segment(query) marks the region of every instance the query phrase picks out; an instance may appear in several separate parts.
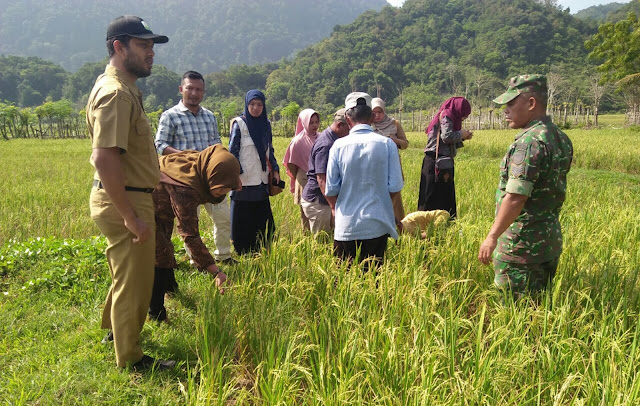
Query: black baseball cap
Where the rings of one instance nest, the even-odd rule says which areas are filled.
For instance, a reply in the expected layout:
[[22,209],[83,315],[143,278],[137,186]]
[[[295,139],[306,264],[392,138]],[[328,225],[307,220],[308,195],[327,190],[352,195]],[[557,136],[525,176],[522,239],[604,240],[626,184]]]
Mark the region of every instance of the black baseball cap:
[[107,40],[120,36],[128,36],[143,39],[152,39],[156,43],[167,43],[169,40],[167,36],[159,35],[154,34],[147,23],[142,18],[131,15],[116,17],[109,25],[107,31]]

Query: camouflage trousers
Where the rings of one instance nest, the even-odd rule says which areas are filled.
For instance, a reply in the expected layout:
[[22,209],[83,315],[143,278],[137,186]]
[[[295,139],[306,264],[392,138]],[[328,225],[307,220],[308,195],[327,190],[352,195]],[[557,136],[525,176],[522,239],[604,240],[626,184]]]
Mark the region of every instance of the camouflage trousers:
[[542,263],[524,264],[503,262],[495,259],[493,261],[495,275],[494,278],[494,284],[500,288],[510,289],[517,297],[528,292],[537,292],[546,288],[555,275],[559,258],[556,258],[550,261]]

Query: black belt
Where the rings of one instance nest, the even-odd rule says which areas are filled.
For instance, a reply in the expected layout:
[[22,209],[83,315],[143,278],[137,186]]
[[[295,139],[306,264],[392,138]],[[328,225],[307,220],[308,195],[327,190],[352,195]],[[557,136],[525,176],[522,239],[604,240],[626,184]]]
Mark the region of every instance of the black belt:
[[[125,186],[125,190],[128,191],[140,192],[145,193],[152,193],[154,190],[154,188],[142,188],[129,186]],[[101,181],[97,180],[94,180],[92,185],[98,189],[104,189],[103,185],[102,185]]]

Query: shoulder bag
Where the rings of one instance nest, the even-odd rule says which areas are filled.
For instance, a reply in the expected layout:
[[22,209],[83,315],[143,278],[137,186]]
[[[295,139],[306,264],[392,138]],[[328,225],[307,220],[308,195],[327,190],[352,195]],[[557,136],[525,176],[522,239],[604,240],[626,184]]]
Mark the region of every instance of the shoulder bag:
[[437,132],[436,137],[437,137],[435,157],[435,182],[448,182],[452,177],[454,165],[454,161],[452,157],[448,156],[439,156],[439,146],[441,135],[441,123],[439,123]]
[[[275,178],[269,158],[269,152],[267,152],[266,160],[268,168],[269,196],[275,196],[283,192],[285,185],[284,181],[282,180],[278,183]],[[269,151],[269,148],[266,150]]]

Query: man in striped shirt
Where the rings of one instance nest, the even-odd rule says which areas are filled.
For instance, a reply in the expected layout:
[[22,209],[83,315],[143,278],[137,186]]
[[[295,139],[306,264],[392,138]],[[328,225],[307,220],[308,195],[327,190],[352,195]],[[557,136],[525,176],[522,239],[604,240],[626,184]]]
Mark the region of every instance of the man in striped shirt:
[[[205,84],[203,76],[199,73],[194,71],[188,71],[183,76],[179,90],[182,95],[182,99],[177,105],[166,111],[161,115],[155,140],[155,144],[157,151],[161,156],[186,150],[192,150],[201,151],[212,145],[221,143],[216,119],[213,113],[200,105],[205,91]],[[216,247],[214,254],[216,261],[227,263],[235,262],[231,257],[230,232],[230,213],[228,200],[226,196],[222,203],[216,204],[209,203],[204,206],[214,223],[214,240]]]

